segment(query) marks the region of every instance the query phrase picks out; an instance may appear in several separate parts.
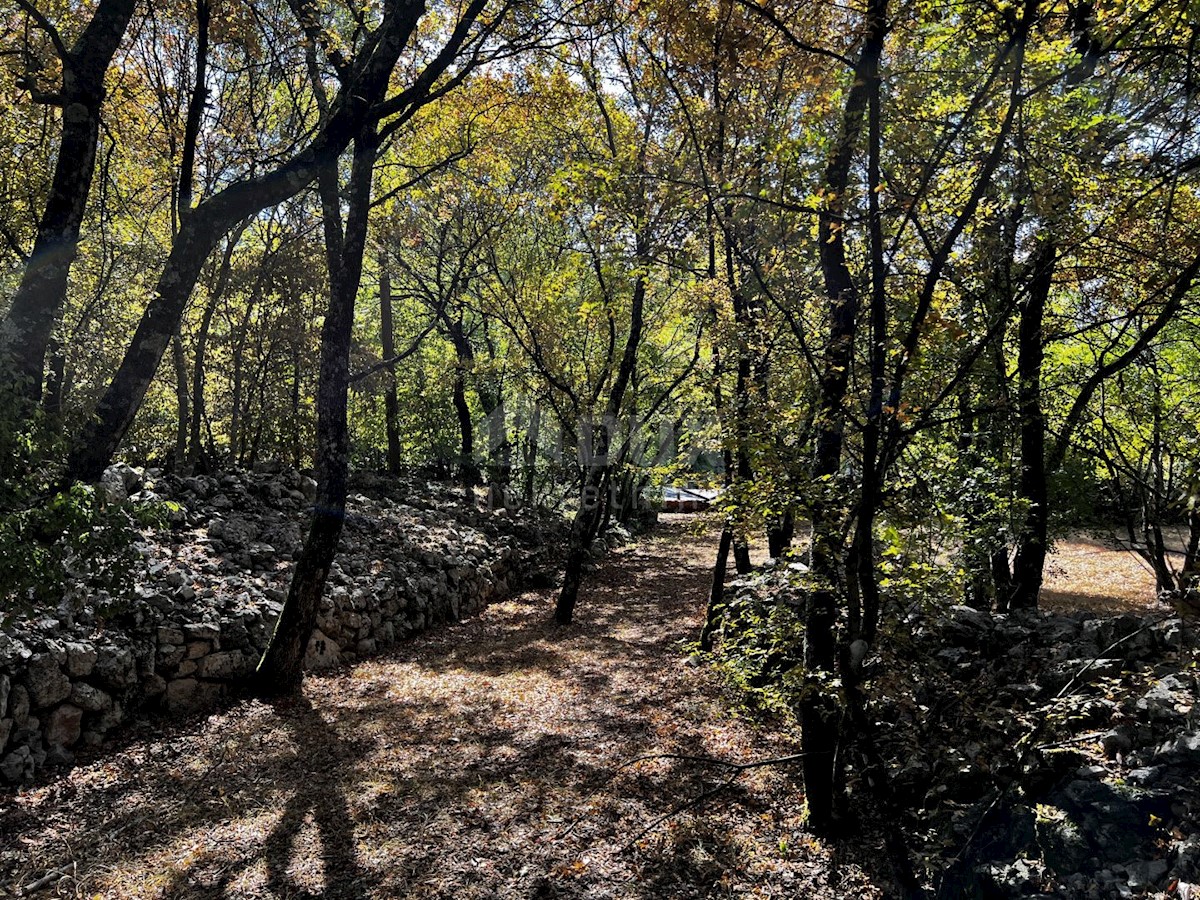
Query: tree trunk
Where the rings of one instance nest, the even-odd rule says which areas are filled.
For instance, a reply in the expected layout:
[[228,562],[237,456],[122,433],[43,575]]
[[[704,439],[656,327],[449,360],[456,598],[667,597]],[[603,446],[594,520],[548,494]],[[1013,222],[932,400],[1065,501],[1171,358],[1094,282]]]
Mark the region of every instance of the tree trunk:
[[0,384],[13,393],[16,428],[26,423],[41,395],[46,354],[56,322],[65,304],[70,267],[74,261],[95,167],[105,76],[136,7],[134,0],[101,0],[83,33],[62,63],[61,91],[54,102],[62,107],[62,134],[48,198],[40,219],[35,241],[7,315],[0,326]]
[[176,431],[173,455],[173,469],[180,472],[186,464],[188,435],[190,431],[191,409],[188,385],[189,377],[185,354],[180,336],[176,334],[172,339],[172,355],[176,389],[177,410]]
[[[396,379],[394,368],[389,367],[384,376],[385,380],[384,394],[387,446],[387,470],[390,475],[399,475],[401,467],[401,445],[398,422],[399,412]],[[395,356],[394,327],[390,272],[388,271],[386,255],[382,255],[380,261],[380,300],[381,332],[383,359],[388,360]]]
[[725,582],[730,552],[733,541],[733,529],[730,523],[726,522],[722,529],[717,552],[706,610],[705,622],[700,635],[700,649],[706,652],[712,649],[715,631],[720,625],[725,588]]
[[[595,437],[597,429],[593,429],[593,445],[590,449],[591,459],[584,460],[585,470],[579,508],[572,523],[563,583],[557,603],[554,618],[559,625],[571,624],[581,581],[583,566],[603,511],[604,491],[608,477],[608,456],[611,438],[609,427],[617,420],[627,387],[634,371],[637,352],[642,336],[646,285],[644,276],[639,275],[634,285],[629,329],[620,363],[608,399],[599,439]],[[639,261],[645,258],[645,249],[639,238]]]
[[307,644],[316,624],[319,605],[342,531],[348,478],[349,440],[347,414],[350,351],[356,299],[360,283],[367,230],[377,139],[373,128],[355,140],[345,232],[340,225],[340,195],[336,159],[319,178],[325,221],[326,254],[330,280],[330,301],[322,331],[316,455],[317,496],[312,522],[289,588],[289,592],[269,646],[256,672],[256,690],[265,695],[288,693],[299,687]]
[[461,360],[456,367],[452,400],[458,422],[460,434],[460,442],[458,472],[459,482],[468,496],[479,482],[479,472],[474,457],[474,432],[470,409],[466,395],[465,376]]
[[1045,238],[1033,261],[1033,277],[1027,297],[1021,308],[1018,333],[1018,422],[1021,457],[1019,492],[1027,506],[1014,562],[1008,607],[1012,609],[1036,608],[1042,584],[1044,566],[1048,548],[1048,494],[1045,440],[1046,424],[1041,398],[1041,375],[1044,353],[1042,332],[1044,318],[1056,261],[1056,249],[1052,239]]
[[856,336],[860,296],[847,265],[845,236],[842,219],[852,164],[871,92],[877,80],[886,29],[886,0],[870,0],[864,42],[844,108],[840,132],[826,167],[825,186],[829,199],[820,216],[818,234],[821,271],[830,307],[830,322],[819,385],[819,409],[813,475],[823,492],[813,504],[811,566],[813,585],[806,598],[803,656],[806,682],[799,705],[805,791],[810,825],[819,832],[834,825],[839,787],[834,778],[843,710],[828,684],[836,666],[836,623],[842,571],[841,502],[835,494],[841,467],[844,439],[845,401]]
[[784,512],[782,516],[767,528],[768,550],[770,557],[778,559],[783,556],[791,546],[794,537],[795,523],[793,512],[789,509]]
[[607,427],[601,427],[603,435],[592,448],[593,460],[587,463],[580,498],[580,506],[573,520],[568,541],[568,550],[564,570],[564,580],[556,606],[554,618],[559,625],[571,625],[583,573],[583,567],[587,559],[597,526],[603,513],[604,497],[603,487],[605,480],[607,465],[598,460],[606,458],[608,450]]
[[[1036,608],[1042,584],[1049,539],[1048,476],[1062,461],[1077,417],[1097,386],[1106,376],[1104,366],[1085,383],[1065,422],[1049,460],[1046,451],[1046,424],[1041,402],[1041,371],[1044,354],[1042,328],[1056,265],[1057,247],[1052,233],[1048,229],[1031,260],[1031,281],[1028,297],[1021,309],[1018,339],[1018,408],[1021,452],[1020,495],[1027,503],[1027,511],[1013,564],[1009,608]],[[1093,39],[1094,9],[1089,2],[1075,7],[1069,24],[1076,34],[1072,48],[1081,54],[1080,64],[1070,70],[1065,80],[1067,89],[1080,84],[1094,73],[1101,55],[1106,52],[1108,45]],[[1156,324],[1145,330],[1139,341],[1148,340],[1165,321],[1176,294],[1171,298]],[[1195,273],[1196,260],[1189,271],[1180,277],[1189,284]],[[1131,361],[1137,354],[1126,354],[1123,358]],[[1119,371],[1119,360],[1110,371]]]
[[202,427],[207,417],[206,398],[207,350],[212,321],[218,304],[228,287],[232,274],[232,256],[237,243],[249,223],[243,223],[228,239],[216,280],[208,297],[197,333],[192,375],[192,414],[188,448],[188,462],[193,467],[207,467],[202,441]]

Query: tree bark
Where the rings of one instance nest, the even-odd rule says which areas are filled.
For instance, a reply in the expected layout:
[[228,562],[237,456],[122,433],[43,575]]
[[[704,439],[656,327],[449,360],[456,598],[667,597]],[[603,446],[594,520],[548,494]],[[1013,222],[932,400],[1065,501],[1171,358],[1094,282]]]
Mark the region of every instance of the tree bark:
[[453,387],[452,400],[459,426],[460,438],[458,473],[460,483],[465,492],[469,494],[479,482],[479,472],[474,456],[474,428],[466,393],[464,364],[460,356],[457,362]]
[[176,430],[172,463],[175,471],[180,471],[187,462],[187,443],[190,430],[191,408],[189,389],[189,375],[181,338],[177,333],[172,339],[172,358],[175,377],[177,409]]
[[246,227],[245,222],[228,238],[216,282],[212,288],[205,306],[197,333],[192,375],[192,413],[188,452],[188,463],[193,467],[207,465],[203,447],[201,430],[207,415],[206,400],[206,374],[208,341],[212,322],[218,304],[227,289],[232,273],[232,256],[237,243]]
[[702,629],[699,642],[701,650],[706,652],[712,650],[714,633],[720,625],[722,607],[724,602],[725,582],[730,552],[733,541],[733,529],[728,520],[723,526],[719,542],[706,609],[705,623]]
[[1031,263],[1034,268],[1028,295],[1021,307],[1018,331],[1018,423],[1021,458],[1019,493],[1027,504],[1012,573],[1008,609],[1036,608],[1041,588],[1048,541],[1048,493],[1045,442],[1046,422],[1041,400],[1041,374],[1044,352],[1042,329],[1056,262],[1056,250],[1053,240],[1046,237]]
[[813,586],[806,597],[803,657],[806,682],[799,705],[805,791],[810,825],[817,831],[829,830],[835,822],[838,790],[834,777],[842,714],[837,698],[831,692],[827,682],[836,672],[836,623],[842,561],[841,521],[835,487],[840,474],[844,441],[845,401],[856,335],[860,297],[848,267],[842,215],[853,161],[867,107],[871,87],[877,79],[886,31],[886,0],[871,0],[867,11],[866,34],[843,111],[840,133],[828,161],[824,180],[829,199],[820,216],[818,234],[821,271],[830,305],[830,325],[819,384],[819,411],[813,474],[823,493],[813,505],[811,567]]

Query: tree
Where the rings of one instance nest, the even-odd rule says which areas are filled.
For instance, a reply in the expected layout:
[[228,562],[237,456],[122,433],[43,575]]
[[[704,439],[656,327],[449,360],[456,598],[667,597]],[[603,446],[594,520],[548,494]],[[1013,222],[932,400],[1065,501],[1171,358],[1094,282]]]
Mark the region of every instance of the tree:
[[176,330],[204,263],[217,243],[239,222],[302,191],[367,125],[388,117],[403,122],[447,84],[438,83],[464,53],[469,64],[475,64],[480,43],[500,24],[500,13],[479,28],[475,26],[488,0],[474,0],[464,8],[443,46],[406,87],[388,98],[387,91],[394,67],[418,27],[425,4],[389,0],[376,26],[357,35],[358,52],[349,60],[335,44],[327,53],[331,66],[339,72],[340,87],[313,138],[294,155],[265,173],[242,178],[201,201],[183,222],[125,357],[97,406],[96,414],[68,459],[68,478],[95,481],[109,462],[133,420],[170,339]]
[[[256,673],[256,690],[265,695],[293,692],[300,684],[305,652],[315,624],[328,573],[336,554],[344,522],[349,462],[349,435],[347,421],[350,344],[366,242],[378,135],[371,126],[354,140],[350,179],[344,195],[338,183],[338,168],[336,159],[319,175],[329,282],[329,302],[322,331],[318,402],[316,465],[317,497],[304,546],[293,572],[289,590],[270,642]],[[343,202],[347,210],[343,224]]]
[[69,48],[61,30],[32,3],[22,0],[18,4],[49,44],[60,71],[57,85],[49,88],[42,83],[42,62],[32,46],[22,49],[28,65],[22,85],[34,101],[61,108],[62,127],[54,173],[38,226],[33,248],[25,261],[20,283],[0,327],[0,379],[6,393],[11,391],[15,410],[14,421],[0,423],[0,428],[18,430],[26,423],[42,393],[46,355],[55,323],[65,303],[69,273],[74,260],[95,167],[106,76],[136,7],[135,0],[101,0],[74,43]]

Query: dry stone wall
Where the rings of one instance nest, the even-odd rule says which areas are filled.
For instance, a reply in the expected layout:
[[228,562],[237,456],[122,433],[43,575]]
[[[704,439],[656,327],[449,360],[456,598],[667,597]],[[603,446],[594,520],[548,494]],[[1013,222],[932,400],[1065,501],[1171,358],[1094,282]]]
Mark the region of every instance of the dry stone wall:
[[[213,707],[251,673],[266,646],[285,597],[292,562],[301,547],[305,510],[314,497],[314,483],[296,471],[265,471],[183,479],[153,477],[122,466],[106,473],[105,489],[113,496],[151,502],[173,500],[172,528],[146,532],[138,548],[141,560],[132,597],[98,596],[7,624],[0,633],[0,784],[28,782],[43,765],[72,765],[76,751],[101,745],[123,725],[141,716],[195,712]],[[331,573],[305,663],[311,669],[329,668],[373,654],[438,623],[458,620],[511,591],[523,576],[548,570],[563,534],[560,521],[478,511],[444,488],[375,479],[351,497],[341,549]]]

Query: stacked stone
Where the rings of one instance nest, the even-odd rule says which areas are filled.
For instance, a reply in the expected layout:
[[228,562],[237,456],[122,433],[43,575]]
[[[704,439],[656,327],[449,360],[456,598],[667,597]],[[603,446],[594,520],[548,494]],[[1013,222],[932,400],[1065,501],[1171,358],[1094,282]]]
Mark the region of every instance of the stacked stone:
[[[213,707],[252,672],[265,649],[286,595],[292,560],[300,550],[304,508],[313,498],[314,483],[300,473],[281,469],[184,479],[154,478],[154,473],[122,467],[107,473],[104,484],[113,496],[148,502],[175,500],[172,528],[145,533],[141,565],[131,597],[95,596],[78,608],[9,622],[0,636],[0,782],[27,782],[43,765],[70,765],[79,747],[94,747],[136,714],[196,712]],[[439,623],[458,620],[511,591],[522,575],[545,565],[563,530],[558,522],[477,511],[443,488],[408,485],[405,501],[357,494],[351,498],[338,562],[333,566],[305,662],[311,670],[353,662]]]

